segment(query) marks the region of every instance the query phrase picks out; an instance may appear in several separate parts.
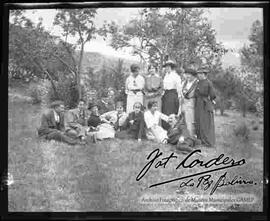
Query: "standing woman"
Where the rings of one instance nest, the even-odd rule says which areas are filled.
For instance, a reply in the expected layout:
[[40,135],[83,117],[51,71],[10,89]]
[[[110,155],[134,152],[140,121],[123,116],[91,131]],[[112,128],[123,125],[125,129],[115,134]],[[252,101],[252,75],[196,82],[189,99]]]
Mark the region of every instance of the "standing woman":
[[[182,92],[181,79],[179,75],[175,72],[176,65],[173,61],[169,60],[168,60],[163,67],[165,67],[165,73],[166,73],[163,80],[163,87],[165,91],[164,95],[162,97],[162,113],[166,115],[174,114],[178,115],[180,100],[182,97]],[[162,127],[166,130],[168,130],[170,126],[167,122],[163,121],[162,122]]]
[[183,97],[182,111],[184,114],[187,127],[188,130],[191,136],[193,136],[196,134],[195,119],[195,92],[198,82],[197,76],[197,72],[195,70],[191,69],[187,69],[183,75],[185,80],[183,84],[183,88],[182,90],[184,99]]
[[204,144],[209,147],[213,147],[215,144],[215,139],[214,116],[214,112],[213,114],[214,109],[213,104],[216,97],[212,83],[212,82],[207,79],[207,73],[209,72],[207,68],[204,66],[197,71],[198,75],[199,81],[195,91],[195,95],[196,99],[195,104],[195,114],[196,128],[197,138],[201,140],[203,144]]
[[156,101],[158,105],[158,111],[161,111],[161,96],[163,91],[162,84],[162,79],[159,75],[157,71],[157,67],[156,67],[151,64],[151,65],[148,66],[148,74],[145,78],[145,82],[144,95],[145,93],[144,102],[144,106],[147,107],[148,102],[151,101]]
[[127,102],[126,111],[128,114],[133,111],[133,107],[134,103],[138,102],[143,103],[143,90],[145,85],[145,81],[143,76],[139,75],[139,66],[136,64],[132,64],[130,68],[131,72],[131,74],[126,80],[125,87],[125,91],[127,95]]

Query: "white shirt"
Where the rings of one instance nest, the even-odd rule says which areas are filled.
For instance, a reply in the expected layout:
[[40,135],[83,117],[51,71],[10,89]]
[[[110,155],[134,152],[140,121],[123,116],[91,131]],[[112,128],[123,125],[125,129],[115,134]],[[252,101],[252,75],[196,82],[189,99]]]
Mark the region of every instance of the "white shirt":
[[58,114],[57,115],[56,111],[53,110],[55,119],[55,122],[58,123],[60,122],[60,118]]
[[160,119],[161,119],[167,122],[168,120],[168,116],[158,111],[155,111],[153,115],[150,110],[147,110],[144,114],[144,118],[146,125],[147,128],[151,128],[151,127],[159,124]]
[[178,97],[182,97],[182,84],[180,76],[173,70],[169,73],[166,73],[164,78],[163,80],[163,84],[164,90],[167,90],[176,89],[178,94]]
[[[130,90],[135,90],[137,89],[142,90],[144,88],[145,84],[145,80],[143,76],[139,75],[138,75],[135,77],[134,78],[132,74],[126,79],[125,90],[126,94],[129,95],[135,95],[133,94],[135,93]],[[143,93],[141,92],[137,92],[137,95],[143,95]]]

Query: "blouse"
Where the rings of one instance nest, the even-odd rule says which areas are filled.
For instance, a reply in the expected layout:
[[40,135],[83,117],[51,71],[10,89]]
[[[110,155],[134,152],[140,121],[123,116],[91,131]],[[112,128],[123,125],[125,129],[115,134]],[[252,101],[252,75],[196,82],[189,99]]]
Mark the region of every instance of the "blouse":
[[178,97],[182,97],[182,86],[181,77],[174,71],[169,72],[171,73],[166,73],[163,81],[163,86],[164,90],[167,90],[176,89],[178,93]]
[[159,124],[160,119],[161,119],[167,122],[168,120],[168,116],[158,111],[155,111],[153,115],[150,110],[149,110],[144,113],[144,117],[145,123],[147,128],[151,128],[151,127]]

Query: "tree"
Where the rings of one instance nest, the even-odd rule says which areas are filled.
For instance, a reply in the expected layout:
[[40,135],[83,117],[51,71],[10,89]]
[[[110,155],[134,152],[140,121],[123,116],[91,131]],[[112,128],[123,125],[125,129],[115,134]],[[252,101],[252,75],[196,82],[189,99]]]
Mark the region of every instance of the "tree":
[[9,26],[9,77],[12,78],[16,77],[24,80],[36,78],[46,78],[50,80],[54,90],[56,89],[55,83],[59,78],[59,73],[65,74],[70,67],[70,58],[65,49],[67,46],[71,52],[73,49],[71,45],[63,46],[63,42],[58,37],[50,35],[50,33],[44,30],[41,18],[37,25],[35,25],[28,19],[23,16],[23,10],[16,10],[11,12],[11,18]]
[[211,65],[212,66],[220,62],[221,55],[227,51],[222,46],[222,45],[216,42],[215,33],[208,21],[203,16],[203,10],[201,9],[175,8],[169,9],[163,14],[158,8],[144,8],[139,13],[138,18],[132,20],[122,27],[120,27],[115,23],[105,23],[103,27],[99,32],[102,36],[111,38],[111,46],[116,49],[127,48],[131,48],[134,54],[139,56],[145,62],[150,62],[157,63],[161,69],[167,54],[170,58],[174,58],[179,65],[183,67],[195,62],[198,65],[203,62]]
[[78,39],[75,46],[80,48],[80,54],[78,60],[74,58],[74,55],[70,55],[73,57],[73,60],[76,64],[76,70],[75,70],[77,86],[78,88],[79,98],[83,97],[82,96],[81,89],[81,75],[82,63],[84,52],[84,48],[85,44],[95,37],[96,29],[93,20],[96,14],[96,9],[93,8],[89,9],[59,9],[55,17],[54,21],[54,25],[59,25],[63,30],[63,35],[66,43],[69,36],[78,37]]

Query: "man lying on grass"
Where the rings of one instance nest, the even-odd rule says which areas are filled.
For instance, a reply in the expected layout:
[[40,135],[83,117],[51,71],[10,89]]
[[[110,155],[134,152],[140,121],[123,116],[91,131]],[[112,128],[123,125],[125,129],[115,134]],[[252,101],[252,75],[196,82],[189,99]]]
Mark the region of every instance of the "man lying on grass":
[[38,130],[38,135],[43,138],[50,140],[54,140],[63,142],[67,143],[71,145],[81,144],[85,144],[85,142],[73,138],[67,135],[65,131],[65,126],[64,113],[65,109],[63,101],[55,101],[51,103],[50,107],[51,109],[47,112],[42,115],[40,128]]

